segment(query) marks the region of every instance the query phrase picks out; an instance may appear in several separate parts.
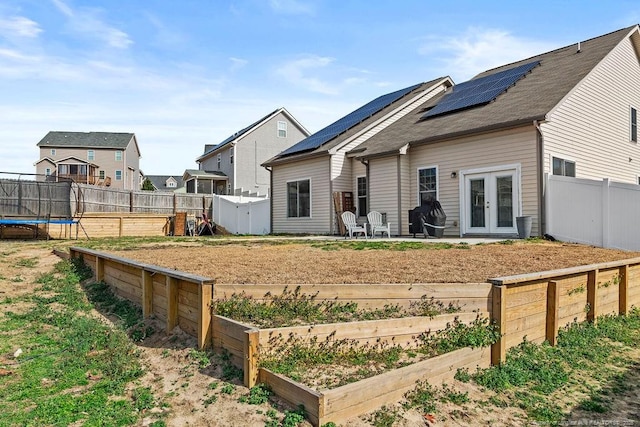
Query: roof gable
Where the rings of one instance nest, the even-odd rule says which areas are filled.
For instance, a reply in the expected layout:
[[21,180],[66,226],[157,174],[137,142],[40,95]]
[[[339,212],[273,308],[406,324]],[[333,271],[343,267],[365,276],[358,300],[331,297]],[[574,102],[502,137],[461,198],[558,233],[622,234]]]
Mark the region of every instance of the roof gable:
[[[470,134],[528,124],[533,125],[534,120],[542,120],[625,38],[630,36],[639,27],[633,26],[585,41],[575,44],[486,71],[477,75],[474,80],[536,61],[540,63],[514,85],[510,87],[493,101],[483,105],[421,120],[422,114],[409,114],[361,145],[358,157],[366,157],[396,153],[404,146],[443,140]],[[423,109],[428,109],[436,105],[443,98],[440,96],[423,105]]]
[[243,138],[258,128],[262,126],[281,113],[286,116],[288,120],[302,131],[302,133],[308,136],[309,134],[308,130],[301,125],[283,106],[265,116],[248,126],[233,134],[218,144],[212,147],[195,160],[199,162],[216,153],[226,146]]

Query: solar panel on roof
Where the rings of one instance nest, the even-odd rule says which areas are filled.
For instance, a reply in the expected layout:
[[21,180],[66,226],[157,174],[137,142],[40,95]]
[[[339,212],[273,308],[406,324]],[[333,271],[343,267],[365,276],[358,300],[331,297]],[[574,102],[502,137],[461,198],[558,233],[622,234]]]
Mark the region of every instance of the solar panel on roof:
[[353,127],[409,93],[421,85],[420,83],[412,86],[381,96],[350,113],[338,120],[280,153],[280,155],[287,155],[317,148]]
[[530,63],[525,64],[486,76],[474,79],[454,86],[451,92],[447,94],[430,110],[420,118],[424,119],[489,103],[519,80],[527,73],[540,63],[540,61],[535,61]]

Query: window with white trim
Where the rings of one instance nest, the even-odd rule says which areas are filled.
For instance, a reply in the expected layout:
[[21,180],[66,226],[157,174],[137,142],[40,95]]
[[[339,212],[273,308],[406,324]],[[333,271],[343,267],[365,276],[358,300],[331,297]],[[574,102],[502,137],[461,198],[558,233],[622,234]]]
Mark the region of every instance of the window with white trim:
[[283,121],[278,121],[277,124],[277,136],[281,138],[286,138],[287,136],[287,122]]
[[230,158],[230,164],[233,164],[234,160],[234,147],[231,147],[229,152]]
[[123,154],[122,151],[115,151],[115,161],[122,161]]
[[367,216],[367,183],[366,176],[361,177],[357,177],[357,181],[358,215],[360,216]]
[[221,156],[220,152],[217,156],[217,169],[220,170],[221,168]]
[[56,154],[56,149],[51,149],[50,152],[51,156],[55,156]]
[[95,151],[93,150],[88,150],[87,153],[87,160],[90,161],[94,161],[95,159]]
[[176,187],[176,182],[172,181],[168,181],[167,186],[167,187],[174,188]]
[[555,175],[572,177],[576,177],[576,167],[575,162],[556,157],[552,157],[552,174]]
[[437,199],[437,191],[438,187],[437,170],[436,166],[427,168],[418,169],[418,185],[419,203],[421,206]]
[[104,170],[100,170],[99,173],[99,178],[100,180],[104,180],[105,178],[105,172]]
[[632,107],[630,109],[630,140],[634,142],[638,142],[638,134],[637,113],[637,109]]
[[291,218],[300,217],[310,217],[310,179],[305,180],[287,182],[287,216]]
[[122,179],[122,170],[116,170],[115,173],[115,180],[117,181],[121,181]]
[[45,176],[50,176],[51,174],[51,168],[46,168],[45,171]]

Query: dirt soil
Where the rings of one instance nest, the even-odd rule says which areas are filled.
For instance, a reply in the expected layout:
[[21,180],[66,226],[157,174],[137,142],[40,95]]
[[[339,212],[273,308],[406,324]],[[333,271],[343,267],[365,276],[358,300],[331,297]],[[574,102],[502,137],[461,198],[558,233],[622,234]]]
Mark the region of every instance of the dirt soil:
[[329,242],[317,242],[313,244],[260,242],[253,241],[214,246],[170,246],[150,245],[137,250],[108,251],[130,259],[196,274],[213,279],[218,283],[241,284],[304,284],[383,283],[476,283],[485,282],[490,278],[550,270],[638,257],[640,253],[598,248],[581,245],[542,241],[537,243],[515,241],[511,244],[462,245],[452,249],[433,250],[433,244],[425,244],[422,249],[387,250],[327,249],[336,246]]
[[[329,251],[298,244],[271,245],[263,243],[239,244],[225,246],[181,247],[147,247],[139,251],[119,251],[122,256],[215,278],[223,283],[331,283],[484,282],[486,278],[636,257],[640,254],[556,243],[476,246],[470,249],[386,251],[378,250],[347,250]],[[221,391],[231,382],[222,380],[222,365],[219,360],[204,368],[199,368],[190,355],[196,345],[195,339],[176,329],[167,335],[159,323],[154,334],[138,345],[146,374],[140,381],[143,386],[150,386],[169,407],[151,410],[165,413],[167,426],[264,426],[269,419],[267,412],[273,407],[269,404],[253,405],[238,402],[239,397],[248,393],[238,380],[231,381],[233,388],[228,394]],[[415,411],[404,412],[393,425],[397,427],[430,426],[517,426],[534,425],[526,422],[523,412],[517,408],[497,408],[486,404],[491,394],[472,384],[452,382],[448,386],[469,394],[470,402],[462,406],[440,404],[433,420]],[[14,242],[0,241],[0,252],[3,256],[0,272],[0,298],[5,299],[34,291],[36,276],[49,271],[59,259],[51,252],[51,245],[33,242]],[[628,421],[640,419],[640,371],[637,366],[627,373],[630,389],[616,399],[614,412],[603,414],[574,412],[569,421],[581,425],[635,425]],[[348,427],[362,427],[374,425],[371,415],[352,420],[342,425]],[[17,266],[19,259],[38,259],[34,269]],[[276,412],[281,421],[286,407],[280,402]],[[153,419],[147,415],[139,425],[149,425]],[[17,311],[21,308],[9,305],[8,310]],[[306,422],[301,426],[311,426]]]

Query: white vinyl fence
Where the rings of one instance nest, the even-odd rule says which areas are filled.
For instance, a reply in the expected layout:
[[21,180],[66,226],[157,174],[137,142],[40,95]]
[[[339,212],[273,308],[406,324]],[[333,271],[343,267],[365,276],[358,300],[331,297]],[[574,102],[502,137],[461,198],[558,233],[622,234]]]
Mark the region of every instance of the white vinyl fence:
[[640,250],[640,185],[615,182],[605,179],[601,181],[548,175],[546,185],[546,210],[547,214],[546,233],[562,241],[588,244],[601,247],[636,251]]
[[216,195],[214,198],[214,209],[213,220],[232,234],[241,234],[264,235],[270,233],[270,202],[269,198],[257,197],[233,196],[220,196]]

